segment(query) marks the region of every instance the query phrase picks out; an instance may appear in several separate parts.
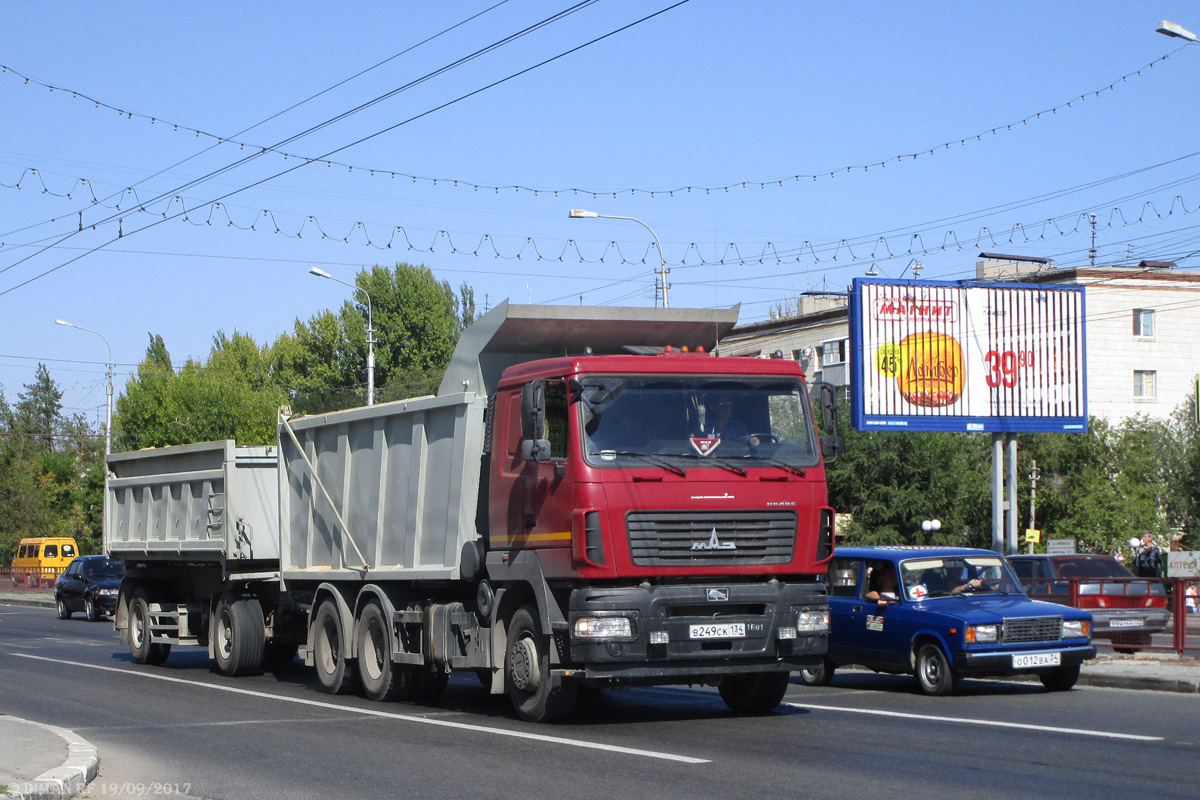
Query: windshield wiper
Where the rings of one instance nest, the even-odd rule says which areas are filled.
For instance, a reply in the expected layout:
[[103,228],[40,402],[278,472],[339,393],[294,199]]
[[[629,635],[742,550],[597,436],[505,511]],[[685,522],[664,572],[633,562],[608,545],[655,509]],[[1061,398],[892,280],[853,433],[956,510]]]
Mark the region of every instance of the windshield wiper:
[[766,462],[772,465],[801,477],[806,477],[806,472],[801,468],[775,458],[767,456],[747,455],[737,457],[741,459],[752,459]]
[[603,450],[598,452],[592,452],[587,455],[592,456],[598,456],[602,457],[608,455],[641,459],[680,477],[686,477],[686,471],[664,459],[652,454],[641,453],[632,451]]
[[748,474],[746,470],[726,460],[712,456],[702,456],[698,454],[688,453],[672,455],[672,457],[696,460],[710,461],[727,470],[744,477]]

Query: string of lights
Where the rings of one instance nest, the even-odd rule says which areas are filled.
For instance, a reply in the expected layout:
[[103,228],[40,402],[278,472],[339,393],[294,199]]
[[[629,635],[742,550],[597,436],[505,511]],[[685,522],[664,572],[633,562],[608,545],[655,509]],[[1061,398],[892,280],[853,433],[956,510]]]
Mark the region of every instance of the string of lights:
[[[318,158],[324,159],[392,131],[522,76],[626,31],[687,4],[691,0],[680,0],[675,3],[532,65],[389,126],[329,151]],[[80,255],[31,277],[0,292],[1,297],[41,279],[123,238],[126,234],[119,227],[118,235]],[[306,161],[202,203],[202,207],[214,206],[227,198],[274,180],[311,164],[314,160]],[[258,156],[252,155],[188,183],[178,191],[212,179]],[[184,211],[155,221],[132,233],[137,233],[182,215]],[[586,0],[572,8],[554,15],[550,20],[560,19],[574,9],[589,5],[597,0]],[[338,116],[334,120],[342,119],[374,103],[370,101]],[[285,141],[290,142],[333,121],[327,121]],[[0,269],[4,272],[33,257],[36,253]],[[525,34],[519,32],[502,41],[511,41]],[[440,73],[454,66],[450,65],[430,74]],[[473,57],[469,56],[454,63],[461,63]],[[494,44],[484,49],[493,49],[498,45]],[[38,252],[46,252],[49,245]],[[403,87],[388,94],[402,91]],[[159,198],[165,197],[172,193],[166,193]],[[527,31],[538,27],[532,25]],[[537,26],[549,23],[544,21]],[[114,220],[112,216],[106,222]]]
[[242,149],[250,148],[261,154],[272,153],[285,159],[301,159],[309,162],[361,172],[374,176],[404,179],[416,183],[481,191],[531,193],[535,196],[588,195],[596,199],[608,196],[639,195],[671,197],[693,193],[725,193],[740,189],[780,187],[801,181],[835,177],[839,174],[885,168],[890,164],[934,155],[940,151],[983,141],[984,137],[1009,132],[1066,111],[1091,98],[1098,98],[1134,78],[1140,77],[1184,49],[1185,45],[1152,61],[1141,68],[1125,74],[1098,89],[1082,93],[1047,109],[1031,113],[1018,120],[993,126],[978,133],[948,140],[915,152],[897,154],[885,159],[767,180],[743,180],[721,185],[688,185],[664,189],[633,188],[605,189],[572,187],[538,188],[522,184],[500,185],[466,179],[418,175],[393,168],[361,166],[322,157],[313,158],[280,149],[295,139],[267,146],[251,143],[122,108],[80,92],[37,80],[9,66],[0,64],[0,74],[10,74],[29,85],[69,94],[74,98],[89,102],[97,109],[114,112],[127,119],[137,119],[155,125],[160,123],[174,131],[212,140],[216,145],[233,144]]

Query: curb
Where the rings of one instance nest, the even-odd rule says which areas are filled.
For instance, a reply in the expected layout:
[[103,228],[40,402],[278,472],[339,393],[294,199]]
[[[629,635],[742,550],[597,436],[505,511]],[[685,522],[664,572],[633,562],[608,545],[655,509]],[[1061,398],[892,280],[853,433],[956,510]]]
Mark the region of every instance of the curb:
[[10,794],[0,796],[23,800],[66,800],[82,792],[98,773],[99,756],[96,747],[72,731],[10,716],[6,718],[36,726],[55,734],[67,742],[68,756],[61,766],[47,771],[34,780],[16,782],[8,787]]
[[1152,677],[1117,676],[1098,674],[1089,676],[1081,674],[1078,684],[1101,688],[1114,688],[1171,692],[1194,694],[1200,693],[1200,681]]
[[0,600],[0,605],[4,605],[30,607],[36,607],[55,608],[55,604],[52,596],[45,598],[21,598],[7,597]]

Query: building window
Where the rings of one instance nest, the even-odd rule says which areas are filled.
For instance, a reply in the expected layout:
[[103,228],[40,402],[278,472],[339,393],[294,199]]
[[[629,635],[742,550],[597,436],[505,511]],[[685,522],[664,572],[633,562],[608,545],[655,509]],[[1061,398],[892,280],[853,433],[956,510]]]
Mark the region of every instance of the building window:
[[1152,399],[1156,397],[1156,371],[1135,370],[1134,373],[1134,396],[1137,398]]
[[820,346],[820,362],[822,366],[828,366],[846,363],[847,358],[848,340],[846,339],[824,341]]
[[1154,309],[1133,309],[1133,335],[1137,336],[1150,337],[1154,336]]

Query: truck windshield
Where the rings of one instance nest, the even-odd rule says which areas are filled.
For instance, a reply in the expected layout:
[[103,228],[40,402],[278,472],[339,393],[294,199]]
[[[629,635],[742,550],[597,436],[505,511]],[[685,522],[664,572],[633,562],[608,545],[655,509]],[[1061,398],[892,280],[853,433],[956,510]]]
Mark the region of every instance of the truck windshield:
[[820,463],[807,394],[799,380],[784,378],[739,378],[711,376],[652,376],[616,375],[580,378],[571,397],[579,409],[586,461],[593,466],[606,467],[646,463],[645,455],[692,468],[714,467],[737,471],[748,466],[772,466],[793,473]]

